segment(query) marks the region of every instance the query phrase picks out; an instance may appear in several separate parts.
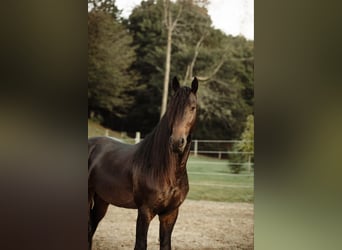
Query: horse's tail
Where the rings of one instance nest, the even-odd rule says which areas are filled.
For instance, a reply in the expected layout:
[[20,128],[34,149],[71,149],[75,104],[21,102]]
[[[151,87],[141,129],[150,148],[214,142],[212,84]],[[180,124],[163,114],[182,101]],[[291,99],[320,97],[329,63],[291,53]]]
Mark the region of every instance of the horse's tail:
[[[88,139],[88,188],[89,188],[89,180],[91,173],[91,169],[93,164],[92,163],[94,156],[94,152],[96,148],[96,140],[94,139]],[[92,210],[94,206],[94,200],[93,193],[91,192],[89,192],[89,189],[88,190],[88,197],[89,195],[88,199],[90,199],[90,209]]]
[[88,139],[88,174],[90,171],[90,169],[92,165],[93,155],[97,145],[96,140],[97,142],[97,138],[90,138],[92,139]]

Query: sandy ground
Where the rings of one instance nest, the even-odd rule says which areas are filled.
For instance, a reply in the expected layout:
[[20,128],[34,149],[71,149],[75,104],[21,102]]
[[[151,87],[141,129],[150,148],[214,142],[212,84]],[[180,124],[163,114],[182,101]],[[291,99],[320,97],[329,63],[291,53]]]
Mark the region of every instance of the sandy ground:
[[[231,203],[187,200],[180,207],[179,215],[172,236],[172,249],[179,250],[216,249],[226,249],[230,250],[241,249],[254,249],[254,208],[253,204],[241,203]],[[135,234],[136,210],[126,209],[110,206],[105,217],[100,223],[93,240],[93,250],[126,249],[134,249]],[[157,215],[151,223],[148,236],[148,250],[155,250],[159,249],[158,240],[158,235],[159,223]]]

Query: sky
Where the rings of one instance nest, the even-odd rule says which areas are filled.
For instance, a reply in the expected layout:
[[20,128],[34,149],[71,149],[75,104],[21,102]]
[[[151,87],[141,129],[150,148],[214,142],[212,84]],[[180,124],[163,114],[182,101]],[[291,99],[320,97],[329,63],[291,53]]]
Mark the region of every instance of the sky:
[[[210,4],[208,8],[208,12],[211,17],[214,27],[223,31],[224,33],[234,35],[244,35],[247,39],[254,40],[254,0],[210,0]],[[116,0],[116,4],[119,9],[123,10],[122,15],[127,18],[135,6],[140,4],[141,0]]]

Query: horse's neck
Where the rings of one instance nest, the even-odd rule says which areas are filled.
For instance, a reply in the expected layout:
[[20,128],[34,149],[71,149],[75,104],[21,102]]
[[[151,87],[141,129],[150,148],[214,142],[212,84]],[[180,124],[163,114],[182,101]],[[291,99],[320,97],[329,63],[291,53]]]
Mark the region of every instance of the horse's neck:
[[175,162],[176,165],[174,169],[175,169],[176,175],[178,175],[182,173],[186,172],[186,166],[187,162],[190,152],[191,142],[189,142],[186,146],[183,153],[180,155],[176,153],[172,153],[175,158],[174,162]]
[[190,152],[191,145],[191,141],[189,142],[188,142],[181,157],[180,162],[180,166],[181,168],[186,167],[186,165]]
[[173,179],[171,176],[177,177],[183,175],[186,170],[186,164],[189,154],[190,150],[191,142],[189,141],[184,150],[183,154],[180,155],[171,151],[170,147],[169,142],[170,129],[168,123],[168,119],[165,115],[160,121],[151,134],[149,139],[151,144],[146,144],[142,146],[150,146],[149,154],[148,158],[152,161],[148,162],[153,165],[157,165],[163,169],[161,171]]

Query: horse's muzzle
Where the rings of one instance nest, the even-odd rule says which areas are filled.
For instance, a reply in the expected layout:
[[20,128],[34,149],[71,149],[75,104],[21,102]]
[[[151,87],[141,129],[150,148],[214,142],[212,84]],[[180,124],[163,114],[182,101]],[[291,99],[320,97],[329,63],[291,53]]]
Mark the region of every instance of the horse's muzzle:
[[182,138],[175,140],[171,137],[170,136],[170,140],[172,151],[176,153],[183,153],[184,150],[186,145],[186,139]]

